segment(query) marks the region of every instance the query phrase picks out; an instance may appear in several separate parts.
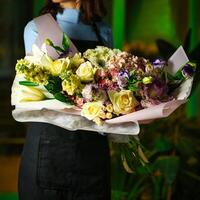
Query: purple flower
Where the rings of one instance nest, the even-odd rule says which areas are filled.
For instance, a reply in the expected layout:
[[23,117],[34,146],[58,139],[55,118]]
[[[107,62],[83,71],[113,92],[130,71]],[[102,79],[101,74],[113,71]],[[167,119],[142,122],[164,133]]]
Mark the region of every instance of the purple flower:
[[123,89],[125,86],[126,88],[126,86],[128,82],[129,74],[128,75],[128,70],[123,70],[121,71],[120,71],[117,77],[117,83],[120,89]]
[[141,86],[140,90],[140,94],[143,100],[147,100],[151,99],[156,100],[162,100],[168,98],[168,89],[167,85],[163,80],[157,79],[155,78],[152,84],[144,85]]
[[195,68],[192,66],[188,64],[186,64],[182,69],[182,75],[186,78],[191,78],[194,74],[195,72]]
[[153,63],[154,67],[157,68],[162,68],[165,64],[166,66],[166,62],[165,61],[160,59],[156,59]]

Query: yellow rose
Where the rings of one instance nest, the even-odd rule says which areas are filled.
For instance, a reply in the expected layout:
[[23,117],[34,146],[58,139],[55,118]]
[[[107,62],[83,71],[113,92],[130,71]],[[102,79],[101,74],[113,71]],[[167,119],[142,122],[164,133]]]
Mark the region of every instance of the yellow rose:
[[50,68],[51,74],[54,76],[59,76],[63,71],[69,67],[70,62],[69,58],[65,58],[61,59],[55,60]]
[[89,82],[93,80],[94,78],[95,71],[96,71],[92,65],[89,61],[82,63],[79,67],[76,72],[76,74],[80,77],[81,81],[85,82]]
[[46,97],[42,91],[42,89],[37,88],[29,86],[20,86],[20,91],[21,89],[19,96],[19,100],[20,102],[33,101],[41,101],[45,99]]
[[114,112],[116,113],[123,114],[127,114],[133,112],[135,107],[139,104],[133,95],[133,94],[130,90],[123,90],[119,92],[114,92],[112,91],[108,92],[109,97],[113,105]]
[[100,102],[87,102],[89,103],[85,103],[83,106],[81,113],[81,115],[85,117],[90,120],[94,120],[97,117],[99,117],[99,115],[103,107],[102,103]]
[[62,87],[63,91],[66,91],[68,95],[74,95],[75,92],[80,90],[82,87],[82,86],[79,79],[76,75],[72,74],[71,73],[70,77],[62,82]]

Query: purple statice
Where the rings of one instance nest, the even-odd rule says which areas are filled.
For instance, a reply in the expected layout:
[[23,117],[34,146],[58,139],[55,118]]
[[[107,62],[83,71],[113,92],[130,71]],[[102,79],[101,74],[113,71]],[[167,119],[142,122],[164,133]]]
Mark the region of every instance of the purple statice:
[[186,64],[182,69],[182,75],[186,78],[190,78],[194,75],[195,71],[195,68],[189,64]]
[[129,76],[128,70],[121,70],[117,76],[117,83],[120,89],[124,89],[126,86],[128,82]]
[[156,59],[153,63],[154,68],[163,68],[166,64],[166,62],[164,60],[160,59]]

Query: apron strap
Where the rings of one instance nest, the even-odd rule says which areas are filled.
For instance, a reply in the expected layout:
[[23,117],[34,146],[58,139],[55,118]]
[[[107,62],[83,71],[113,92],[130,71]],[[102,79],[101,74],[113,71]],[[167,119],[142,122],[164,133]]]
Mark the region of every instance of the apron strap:
[[104,38],[101,36],[99,28],[97,24],[98,23],[93,22],[95,23],[92,23],[92,26],[94,31],[101,46],[107,46],[107,44]]

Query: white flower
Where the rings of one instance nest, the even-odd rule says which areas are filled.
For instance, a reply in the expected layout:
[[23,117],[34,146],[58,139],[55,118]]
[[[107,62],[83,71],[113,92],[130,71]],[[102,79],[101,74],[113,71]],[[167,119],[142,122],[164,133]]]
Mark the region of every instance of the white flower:
[[33,44],[32,49],[32,55],[24,57],[26,58],[24,59],[35,65],[37,65],[42,66],[47,68],[47,69],[53,65],[53,60],[49,57],[45,51],[46,51],[42,45],[43,52],[37,45]]
[[34,87],[26,86],[20,86],[16,89],[20,90],[18,92],[18,101],[20,102],[35,101],[41,101],[45,99],[46,97],[42,89]]

